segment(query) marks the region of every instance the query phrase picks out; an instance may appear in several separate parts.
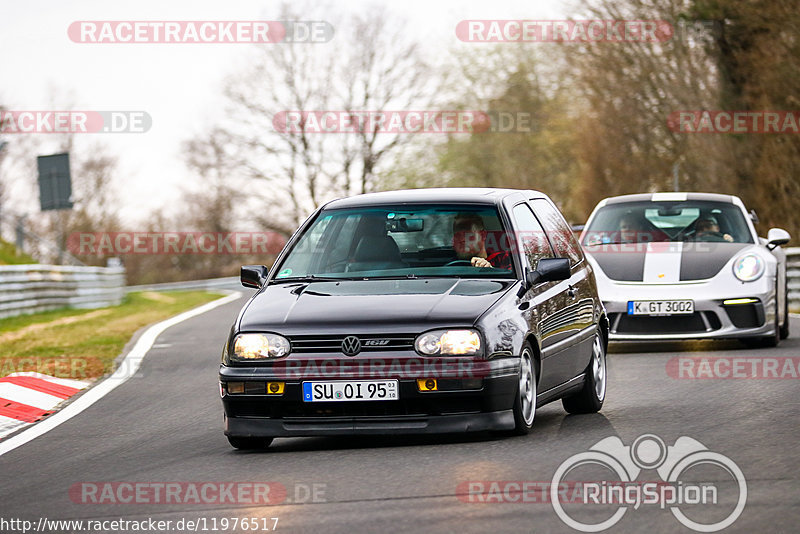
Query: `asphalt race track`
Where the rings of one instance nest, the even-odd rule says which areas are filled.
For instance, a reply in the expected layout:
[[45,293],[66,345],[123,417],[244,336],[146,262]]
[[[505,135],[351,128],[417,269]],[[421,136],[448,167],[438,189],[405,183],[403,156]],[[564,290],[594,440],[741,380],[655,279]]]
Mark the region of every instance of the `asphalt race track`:
[[[0,517],[30,520],[37,526],[42,519],[181,521],[186,532],[186,520],[197,521],[197,532],[231,532],[233,518],[265,518],[258,531],[278,520],[276,532],[482,532],[575,532],[560,519],[550,502],[541,502],[540,494],[523,497],[504,481],[501,492],[492,494],[490,480],[548,484],[563,461],[614,435],[629,446],[642,434],[655,434],[668,446],[684,435],[733,461],[745,475],[747,492],[745,508],[727,532],[797,532],[800,515],[800,478],[797,467],[797,442],[800,435],[800,378],[687,379],[674,376],[677,357],[718,357],[748,360],[800,355],[800,337],[789,337],[776,349],[748,349],[736,342],[615,346],[609,357],[609,390],[602,413],[568,417],[558,402],[539,409],[532,434],[520,438],[485,435],[400,438],[280,438],[265,452],[238,452],[229,446],[222,432],[222,412],[216,376],[222,344],[244,298],[167,329],[148,354],[139,373],[78,416],[0,458]],[[268,483],[275,505],[247,505],[247,494],[241,500],[198,504],[137,497],[131,492],[115,492],[131,502],[94,503],[81,492],[88,488],[121,488],[119,483],[144,486],[167,483],[219,485],[232,482]],[[609,532],[691,532],[665,506],[646,504],[629,508]],[[694,477],[717,484],[721,501],[738,491],[733,477],[699,467]],[[565,503],[578,517],[599,522],[619,506]],[[727,512],[710,505],[694,505],[691,518],[709,522],[724,518]],[[639,474],[638,481],[661,480],[653,470]]]

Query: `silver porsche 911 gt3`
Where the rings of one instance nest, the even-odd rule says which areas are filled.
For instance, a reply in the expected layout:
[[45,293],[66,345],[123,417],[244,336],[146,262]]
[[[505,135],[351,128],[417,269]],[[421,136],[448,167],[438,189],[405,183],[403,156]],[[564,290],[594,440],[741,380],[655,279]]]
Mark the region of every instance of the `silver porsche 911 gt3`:
[[777,228],[770,229],[766,239],[758,237],[753,224],[754,212],[748,213],[738,196],[703,193],[652,193],[620,196],[604,199],[594,208],[581,235],[581,241],[595,272],[600,296],[607,308],[611,340],[646,340],[716,338],[738,338],[758,345],[773,346],[789,335],[789,321],[786,276],[786,257],[780,247],[791,239],[787,231]]

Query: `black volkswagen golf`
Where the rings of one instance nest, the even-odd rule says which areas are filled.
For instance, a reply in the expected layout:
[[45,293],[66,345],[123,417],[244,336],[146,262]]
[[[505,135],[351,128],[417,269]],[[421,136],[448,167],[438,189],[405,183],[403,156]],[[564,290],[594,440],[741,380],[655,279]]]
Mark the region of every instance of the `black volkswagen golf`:
[[501,189],[460,188],[381,192],[332,201],[317,210],[293,235],[271,269],[261,266],[243,266],[241,284],[259,289],[240,311],[224,348],[219,375],[226,435],[232,446],[243,449],[268,447],[274,437],[367,434],[449,433],[482,430],[527,433],[533,424],[536,408],[559,398],[569,413],[598,412],[606,395],[606,354],[608,326],[592,270],[565,220],[548,197],[539,192]]

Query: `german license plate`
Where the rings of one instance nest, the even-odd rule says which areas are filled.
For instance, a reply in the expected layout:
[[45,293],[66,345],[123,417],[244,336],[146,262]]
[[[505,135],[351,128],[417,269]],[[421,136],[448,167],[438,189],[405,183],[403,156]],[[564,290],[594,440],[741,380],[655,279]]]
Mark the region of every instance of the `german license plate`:
[[628,301],[627,315],[654,315],[658,316],[673,315],[684,315],[694,313],[694,304],[692,300],[654,300],[650,301]]
[[355,401],[376,401],[395,400],[399,399],[397,380],[387,380],[383,381],[345,381],[303,382],[303,402],[332,402]]

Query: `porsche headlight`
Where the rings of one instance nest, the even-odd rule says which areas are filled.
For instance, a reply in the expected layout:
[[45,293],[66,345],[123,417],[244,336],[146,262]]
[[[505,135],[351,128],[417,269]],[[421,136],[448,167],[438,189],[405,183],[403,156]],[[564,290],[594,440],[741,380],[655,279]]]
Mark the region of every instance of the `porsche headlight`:
[[233,358],[241,360],[249,360],[270,359],[279,358],[288,355],[290,351],[290,345],[288,340],[280,335],[272,334],[262,334],[242,334],[237,337],[234,343]]
[[433,355],[474,355],[480,353],[481,347],[481,342],[479,334],[475,331],[471,330],[437,330],[420,335],[415,342],[415,349],[421,354],[430,356]]
[[764,261],[758,254],[748,253],[737,258],[733,264],[733,271],[736,278],[744,282],[748,282],[756,280],[764,273],[765,268]]

